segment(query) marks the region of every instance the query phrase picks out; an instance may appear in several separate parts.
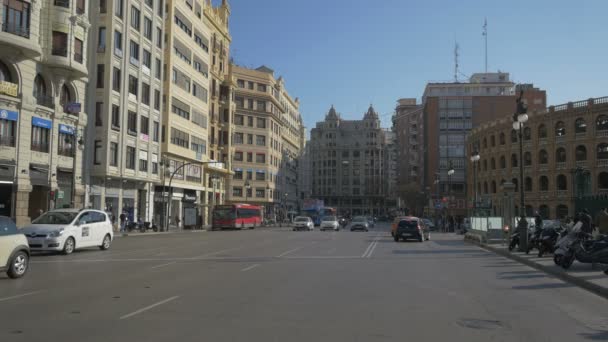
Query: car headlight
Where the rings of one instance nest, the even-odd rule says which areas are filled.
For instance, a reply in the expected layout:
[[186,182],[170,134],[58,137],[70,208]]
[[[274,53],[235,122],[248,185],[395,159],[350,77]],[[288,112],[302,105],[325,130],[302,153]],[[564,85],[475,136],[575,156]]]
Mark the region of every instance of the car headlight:
[[49,235],[49,237],[58,237],[62,235],[64,231],[63,229],[60,230],[51,232]]

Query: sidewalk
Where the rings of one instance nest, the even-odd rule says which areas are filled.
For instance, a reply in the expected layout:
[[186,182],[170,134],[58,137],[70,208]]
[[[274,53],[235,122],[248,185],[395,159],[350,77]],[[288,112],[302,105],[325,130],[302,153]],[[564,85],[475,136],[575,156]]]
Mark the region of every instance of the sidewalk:
[[593,270],[591,264],[586,264],[575,261],[569,269],[565,270],[561,267],[554,264],[552,253],[539,258],[537,256],[537,250],[535,249],[528,254],[515,251],[509,252],[506,244],[491,244],[481,243],[473,239],[465,239],[466,242],[473,243],[487,250],[506,257],[554,276],[562,280],[573,284],[608,299],[608,276],[603,273],[605,266],[601,265],[597,265]]

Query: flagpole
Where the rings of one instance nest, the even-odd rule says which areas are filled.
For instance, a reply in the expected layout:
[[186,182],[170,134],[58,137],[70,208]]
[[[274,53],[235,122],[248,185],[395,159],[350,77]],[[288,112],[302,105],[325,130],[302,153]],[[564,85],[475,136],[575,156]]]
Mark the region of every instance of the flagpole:
[[488,18],[484,19],[484,27],[483,25],[484,30],[483,34],[485,38],[485,73],[489,72],[488,71],[488,46],[487,25],[487,19]]

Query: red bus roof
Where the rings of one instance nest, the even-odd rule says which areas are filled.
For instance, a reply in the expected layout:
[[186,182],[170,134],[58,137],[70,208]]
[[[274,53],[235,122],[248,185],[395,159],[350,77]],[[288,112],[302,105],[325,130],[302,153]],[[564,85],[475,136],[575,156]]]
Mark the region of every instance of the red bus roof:
[[242,203],[241,203],[239,204],[227,205],[237,208],[254,209],[260,209],[263,207],[259,206]]

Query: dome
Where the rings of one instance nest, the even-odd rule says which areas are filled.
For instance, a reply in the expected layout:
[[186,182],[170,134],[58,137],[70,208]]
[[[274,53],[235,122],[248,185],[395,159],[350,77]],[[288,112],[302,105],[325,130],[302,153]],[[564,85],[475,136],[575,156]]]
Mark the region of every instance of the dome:
[[364,119],[371,119],[376,120],[379,118],[377,113],[375,111],[372,105],[370,103],[370,106],[367,112],[364,117]]

